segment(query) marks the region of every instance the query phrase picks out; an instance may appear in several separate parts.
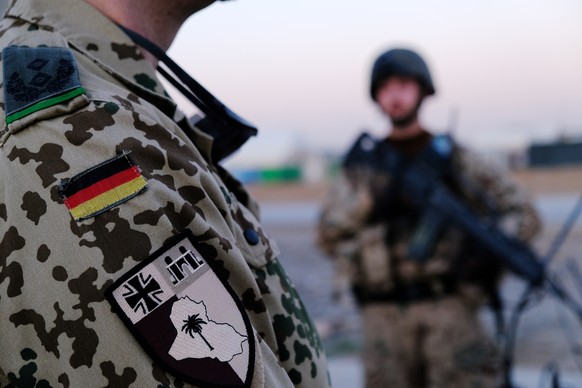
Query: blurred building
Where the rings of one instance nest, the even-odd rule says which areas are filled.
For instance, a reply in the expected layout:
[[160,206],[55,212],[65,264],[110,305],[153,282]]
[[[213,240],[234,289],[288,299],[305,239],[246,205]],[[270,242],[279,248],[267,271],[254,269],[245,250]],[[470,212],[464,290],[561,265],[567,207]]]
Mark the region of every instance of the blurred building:
[[281,131],[276,133],[261,133],[258,137],[252,138],[235,154],[223,163],[234,176],[245,184],[258,183],[270,184],[274,183],[297,182],[315,183],[324,179],[327,174],[327,163],[324,156],[312,149],[302,137],[295,133]]
[[563,137],[557,141],[545,143],[535,143],[530,145],[527,150],[528,165],[531,167],[550,167],[561,166],[582,165],[582,138],[571,138]]
[[[325,152],[314,148],[298,134],[291,132],[261,133],[258,137],[252,138],[236,153],[224,162],[225,167],[238,179],[246,184],[307,183],[320,183],[334,179],[339,169],[345,151]],[[512,169],[537,168],[582,165],[582,137],[563,137],[553,141],[531,143],[518,147],[499,149],[474,149],[488,162]]]

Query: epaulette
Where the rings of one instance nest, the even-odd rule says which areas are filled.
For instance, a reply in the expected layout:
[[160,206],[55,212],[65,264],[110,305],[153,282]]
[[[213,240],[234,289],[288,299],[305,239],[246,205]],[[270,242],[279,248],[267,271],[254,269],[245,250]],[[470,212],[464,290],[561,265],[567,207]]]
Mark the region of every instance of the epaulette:
[[343,162],[343,167],[348,168],[366,165],[367,166],[373,166],[377,161],[376,150],[378,141],[369,134],[363,131],[359,136],[344,157]]
[[444,134],[437,134],[433,136],[431,143],[431,148],[443,158],[449,158],[455,146],[454,140],[450,134]]
[[69,104],[74,100],[86,101],[85,91],[80,85],[76,61],[70,49],[62,47],[46,47],[8,46],[2,50],[6,123],[13,132],[35,121],[48,118],[60,114],[54,109],[49,109],[60,104]]
[[433,173],[441,177],[450,175],[452,172],[453,154],[455,147],[454,139],[448,134],[437,134],[432,137],[431,141],[422,151],[419,155],[420,160],[424,162],[426,166],[430,168]]

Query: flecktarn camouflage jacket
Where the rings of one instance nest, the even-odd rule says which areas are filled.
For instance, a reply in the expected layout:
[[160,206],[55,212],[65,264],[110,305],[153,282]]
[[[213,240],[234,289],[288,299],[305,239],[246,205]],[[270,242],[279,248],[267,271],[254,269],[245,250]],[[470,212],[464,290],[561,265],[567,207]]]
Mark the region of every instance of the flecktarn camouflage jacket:
[[0,109],[0,289],[0,386],[21,387],[96,387],[103,386],[126,387],[214,386],[251,387],[328,386],[325,356],[317,333],[293,286],[277,259],[280,251],[259,223],[257,208],[237,182],[210,160],[211,138],[188,125],[133,42],[114,24],[82,0],[60,1],[15,0],[0,25],[3,79]]
[[[326,195],[322,205],[318,230],[318,243],[322,250],[337,260],[338,272],[338,284],[351,286],[379,294],[392,292],[396,284],[432,283],[457,271],[458,263],[471,263],[472,255],[481,253],[477,250],[468,252],[464,232],[453,225],[446,227],[437,241],[431,256],[424,261],[411,260],[407,252],[413,234],[417,215],[406,211],[387,219],[378,219],[374,213],[379,208],[376,203],[377,193],[386,191],[394,179],[390,174],[362,166],[343,168],[340,175]],[[536,211],[528,194],[512,180],[509,173],[499,165],[488,162],[481,156],[456,143],[450,157],[463,201],[473,202],[474,208],[482,207],[480,195],[485,193],[499,214],[499,226],[504,232],[521,240],[529,240],[539,232],[541,224]],[[485,297],[474,284],[474,279],[462,285],[461,290],[477,297],[472,300],[482,303]],[[493,260],[476,260],[478,265],[471,277],[479,277],[479,271],[493,271],[491,266],[496,265]]]

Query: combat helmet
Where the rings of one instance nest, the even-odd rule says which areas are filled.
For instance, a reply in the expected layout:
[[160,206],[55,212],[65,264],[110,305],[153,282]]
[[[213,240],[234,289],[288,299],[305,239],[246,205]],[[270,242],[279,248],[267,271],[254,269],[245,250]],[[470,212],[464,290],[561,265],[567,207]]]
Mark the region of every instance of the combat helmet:
[[375,95],[378,87],[381,81],[389,77],[394,75],[410,77],[417,79],[425,91],[427,95],[431,95],[435,94],[435,90],[430,73],[427,65],[420,55],[411,50],[402,48],[398,48],[387,51],[378,57],[374,64],[372,69],[370,90],[372,99],[375,99]]

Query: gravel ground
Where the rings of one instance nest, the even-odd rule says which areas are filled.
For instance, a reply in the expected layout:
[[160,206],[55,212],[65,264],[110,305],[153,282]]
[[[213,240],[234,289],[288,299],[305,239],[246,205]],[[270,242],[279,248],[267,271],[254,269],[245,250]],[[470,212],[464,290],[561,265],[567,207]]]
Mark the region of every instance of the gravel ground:
[[[277,241],[282,252],[281,260],[303,298],[307,308],[318,326],[328,355],[340,370],[345,358],[358,360],[361,344],[360,319],[356,305],[349,294],[337,301],[332,298],[332,280],[333,270],[331,261],[316,248],[314,243],[317,202],[308,200],[303,202],[264,202],[262,211],[266,229]],[[519,323],[516,339],[515,354],[516,366],[540,371],[552,363],[556,364],[562,372],[580,374],[577,365],[582,367],[582,326],[568,309],[554,297],[540,295],[540,299],[524,312]],[[576,263],[582,272],[582,219],[579,219],[571,233],[550,265],[550,273],[563,282],[578,300],[582,300],[582,292],[572,280],[576,275],[575,270],[566,266]],[[545,222],[545,231],[535,243],[535,249],[541,255],[547,252],[560,227],[576,198],[575,192],[564,196],[550,194],[535,198],[544,203],[544,212],[541,212]],[[512,308],[526,286],[521,280],[508,275],[503,284],[502,291],[506,304],[506,311]],[[493,335],[491,313],[484,308],[482,315],[483,322]]]
[[[332,282],[333,270],[331,261],[316,248],[314,243],[315,221],[320,200],[328,188],[326,183],[308,185],[294,184],[267,186],[251,186],[250,191],[261,204],[264,224],[270,234],[277,240],[282,252],[281,260],[303,298],[307,308],[317,324],[330,360],[330,372],[336,388],[361,387],[363,383],[362,368],[360,359],[361,343],[361,325],[358,310],[351,295],[347,294],[337,302],[332,299]],[[582,325],[572,312],[553,296],[539,294],[539,299],[522,314],[519,322],[514,351],[514,383],[520,387],[548,387],[546,368],[553,366],[559,368],[562,387],[582,387]],[[569,168],[514,171],[515,179],[532,193],[537,202],[543,204],[540,210],[544,225],[544,232],[535,242],[534,247],[540,256],[547,253],[562,224],[582,191],[582,166]],[[582,272],[582,215],[550,265],[549,272],[566,285],[568,289],[578,300],[582,300],[582,288],[571,279],[582,279],[582,274],[577,273],[579,267]],[[509,275],[503,283],[502,290],[507,315],[525,288],[525,283]],[[485,327],[494,335],[491,313],[485,308],[481,315]]]
[[[337,303],[332,297],[333,269],[330,261],[315,248],[313,241],[314,226],[286,225],[272,225],[268,230],[276,239],[283,253],[281,259],[289,275],[303,297],[307,308],[316,321],[322,335],[328,354],[335,355],[359,351],[361,338],[359,313],[349,293]],[[542,365],[553,360],[571,370],[575,367],[568,347],[575,341],[582,345],[582,332],[577,325],[572,313],[552,295],[547,295],[527,309],[522,316],[516,338],[516,361],[522,364]],[[581,295],[570,280],[571,274],[564,264],[578,255],[577,263],[582,264],[582,230],[575,230],[566,242],[550,268],[550,272],[567,285],[569,290],[575,295]],[[508,313],[526,287],[522,280],[507,275],[502,289]],[[493,332],[491,313],[485,308],[482,314],[484,324]],[[553,236],[549,234],[543,236],[536,245],[548,247]]]

